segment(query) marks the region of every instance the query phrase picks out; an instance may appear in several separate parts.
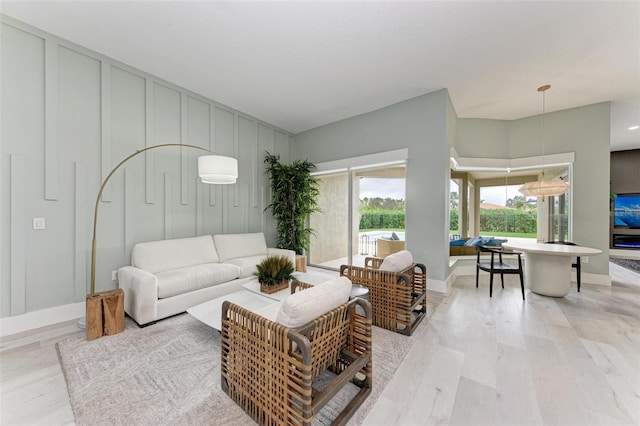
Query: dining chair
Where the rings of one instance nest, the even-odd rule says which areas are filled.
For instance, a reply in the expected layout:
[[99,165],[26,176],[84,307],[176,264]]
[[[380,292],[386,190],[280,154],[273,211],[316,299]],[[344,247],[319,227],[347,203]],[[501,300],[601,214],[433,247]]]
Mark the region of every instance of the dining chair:
[[[502,248],[489,247],[481,245],[477,245],[476,248],[477,255],[476,270],[476,288],[478,288],[479,280],[479,271],[482,270],[490,273],[490,297],[492,297],[493,283],[494,274],[500,274],[502,287],[504,290],[504,274],[515,274],[519,275],[523,301],[525,298],[525,294],[521,253],[517,252],[513,252],[505,253]],[[503,262],[503,255],[515,255],[518,259],[518,266]],[[481,261],[481,253],[490,253],[491,257],[489,262]]]
[[[572,267],[577,269],[576,270],[576,274],[577,278],[576,277],[577,285],[577,291],[580,292],[581,280],[581,260],[580,256],[577,256],[575,262],[572,262]],[[572,242],[564,241],[548,241],[547,244],[557,244],[573,246],[578,246],[578,244]]]

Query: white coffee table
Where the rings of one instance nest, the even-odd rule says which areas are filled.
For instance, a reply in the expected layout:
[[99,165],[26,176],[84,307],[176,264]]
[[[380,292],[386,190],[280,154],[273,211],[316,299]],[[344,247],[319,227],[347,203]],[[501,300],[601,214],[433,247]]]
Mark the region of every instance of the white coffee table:
[[260,291],[260,284],[257,279],[248,282],[242,285],[243,288],[249,292],[271,299],[275,301],[281,301],[291,294],[291,289],[290,285],[286,288],[282,290],[272,293],[264,293]]
[[[260,292],[260,287],[256,277],[242,285],[243,289],[239,291],[208,301],[187,309],[188,313],[197,319],[217,330],[221,330],[222,305],[224,301],[229,301],[244,308],[252,311],[256,311],[267,306],[278,303],[291,294],[290,287],[274,293],[268,294]],[[335,277],[335,275],[318,273],[306,273],[296,272],[294,274],[299,281],[314,285],[318,285]]]
[[242,290],[203,303],[187,309],[188,313],[197,319],[217,330],[221,330],[222,305],[224,301],[229,301],[233,303],[249,310],[254,311],[267,306],[279,302],[272,298],[265,297],[259,294],[250,291]]

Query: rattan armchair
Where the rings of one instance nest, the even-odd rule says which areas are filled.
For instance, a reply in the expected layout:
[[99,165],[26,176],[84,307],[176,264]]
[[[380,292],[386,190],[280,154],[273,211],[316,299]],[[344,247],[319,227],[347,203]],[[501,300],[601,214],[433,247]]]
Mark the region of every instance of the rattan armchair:
[[[224,302],[222,313],[221,348],[221,388],[260,425],[308,425],[325,404],[345,385],[350,382],[361,388],[332,424],[345,424],[371,392],[372,382],[371,306],[367,300],[353,299],[301,327],[294,329],[288,328],[229,302]],[[321,392],[312,387],[312,381],[328,368],[336,375]],[[357,304],[363,308],[356,311]]]
[[368,288],[373,313],[372,317],[373,325],[410,336],[426,315],[426,297],[427,281],[426,266],[421,263],[414,263],[407,268],[399,272],[384,271],[379,269],[384,259],[376,257],[366,257],[365,262],[365,267],[342,265],[340,269],[340,274],[347,277],[354,283]]

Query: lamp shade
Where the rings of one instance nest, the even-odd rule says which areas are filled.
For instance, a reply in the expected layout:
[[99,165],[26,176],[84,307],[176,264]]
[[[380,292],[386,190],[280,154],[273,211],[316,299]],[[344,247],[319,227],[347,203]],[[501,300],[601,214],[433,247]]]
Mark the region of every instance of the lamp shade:
[[568,191],[569,187],[569,184],[557,178],[549,180],[544,180],[544,179],[532,182],[525,183],[519,190],[524,196],[540,197],[557,196],[561,195]]
[[198,157],[198,174],[202,182],[208,184],[233,184],[237,182],[238,172],[237,159],[219,155],[207,155]]

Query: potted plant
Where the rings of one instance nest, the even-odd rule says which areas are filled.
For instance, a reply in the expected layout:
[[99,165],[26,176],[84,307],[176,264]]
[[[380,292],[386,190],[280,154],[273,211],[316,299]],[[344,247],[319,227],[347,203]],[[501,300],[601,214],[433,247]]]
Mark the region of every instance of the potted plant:
[[273,293],[283,289],[288,288],[290,280],[294,278],[293,273],[295,270],[293,263],[285,256],[277,255],[279,256],[268,256],[257,265],[257,272],[253,275],[256,275],[260,284],[260,290],[265,293]]
[[316,166],[307,160],[303,161],[297,160],[290,164],[281,164],[278,156],[266,152],[264,163],[267,164],[265,174],[269,174],[271,185],[271,202],[265,210],[270,208],[276,221],[277,231],[277,247],[292,250],[301,256],[309,248],[310,236],[314,231],[306,225],[306,218],[312,213],[318,211],[317,199],[319,192],[317,180],[311,176],[311,172]]

